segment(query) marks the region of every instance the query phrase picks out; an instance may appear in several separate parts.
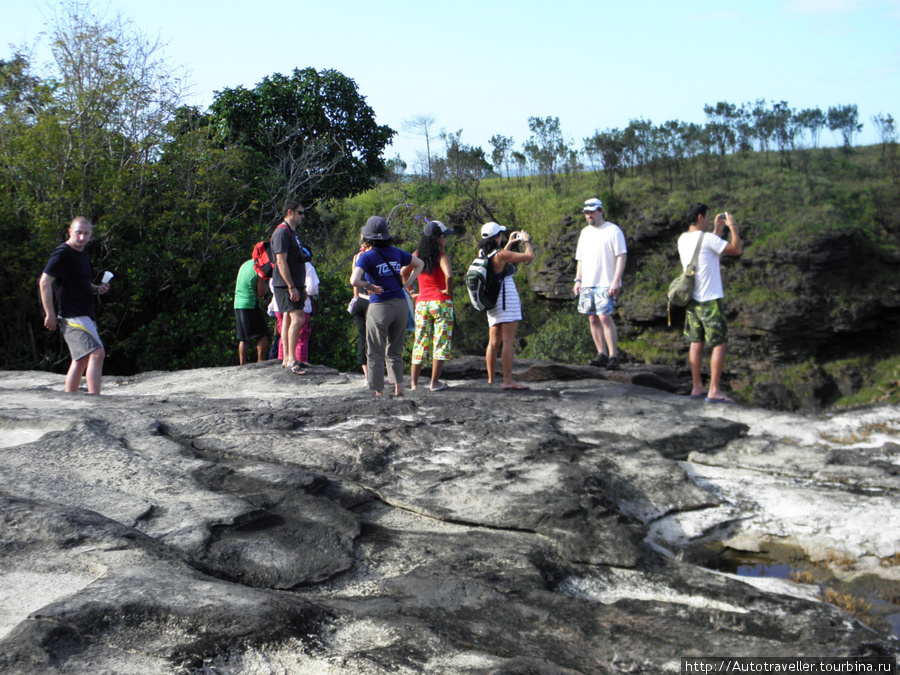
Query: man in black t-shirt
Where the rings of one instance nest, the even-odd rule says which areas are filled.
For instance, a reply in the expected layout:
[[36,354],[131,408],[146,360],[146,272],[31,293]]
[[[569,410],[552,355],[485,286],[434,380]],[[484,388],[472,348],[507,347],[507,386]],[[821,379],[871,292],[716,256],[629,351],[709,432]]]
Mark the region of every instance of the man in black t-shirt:
[[275,230],[271,238],[271,249],[275,256],[276,265],[273,274],[273,291],[277,311],[283,313],[281,335],[283,347],[283,367],[288,367],[296,374],[306,374],[295,360],[295,354],[300,331],[305,321],[304,303],[305,299],[305,260],[297,229],[303,220],[305,211],[302,205],[295,200],[288,200],[285,206],[285,214],[283,220]]
[[[41,276],[39,283],[40,295],[45,315],[44,325],[53,332],[58,325],[69,347],[72,359],[65,381],[65,392],[76,392],[80,386],[82,375],[86,377],[88,394],[100,394],[102,368],[105,351],[96,326],[93,295],[107,292],[109,285],[105,283],[98,285],[92,284],[93,273],[89,257],[85,249],[92,235],[92,224],[85,217],[76,217],[68,229],[69,239],[54,250]],[[53,290],[54,281],[59,285],[59,314],[54,306]]]

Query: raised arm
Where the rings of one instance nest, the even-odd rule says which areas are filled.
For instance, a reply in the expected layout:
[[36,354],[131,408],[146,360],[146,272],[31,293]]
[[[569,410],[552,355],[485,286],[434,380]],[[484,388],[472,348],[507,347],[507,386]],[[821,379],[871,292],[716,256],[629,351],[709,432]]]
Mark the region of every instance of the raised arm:
[[[498,252],[495,257],[498,261],[504,264],[509,263],[517,264],[531,261],[535,258],[532,246],[530,242],[530,235],[526,232],[513,232],[510,237],[505,247]],[[526,248],[525,252],[514,252],[510,250],[511,245],[518,241],[524,242]]]
[[726,224],[729,228],[729,242],[721,255],[738,256],[742,255],[742,245],[736,224],[732,214],[724,212],[724,220],[719,214],[716,218],[714,225],[714,232],[720,236]]

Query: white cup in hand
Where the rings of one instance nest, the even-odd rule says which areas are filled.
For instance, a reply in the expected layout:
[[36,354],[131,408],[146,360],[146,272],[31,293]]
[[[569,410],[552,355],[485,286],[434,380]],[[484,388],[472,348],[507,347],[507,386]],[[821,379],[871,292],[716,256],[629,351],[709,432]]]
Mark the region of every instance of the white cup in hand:
[[102,279],[102,283],[107,284],[114,277],[113,273],[109,271],[105,271],[103,274]]

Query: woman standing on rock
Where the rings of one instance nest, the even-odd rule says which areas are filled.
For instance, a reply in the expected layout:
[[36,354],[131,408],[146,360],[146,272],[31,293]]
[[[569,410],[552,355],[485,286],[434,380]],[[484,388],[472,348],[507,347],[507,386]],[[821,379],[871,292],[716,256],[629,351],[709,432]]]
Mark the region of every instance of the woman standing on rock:
[[[518,324],[522,317],[520,301],[513,277],[517,264],[532,261],[534,256],[529,233],[522,231],[511,233],[506,246],[502,246],[502,233],[507,229],[494,222],[483,224],[481,232],[482,240],[480,246],[482,254],[489,259],[493,271],[502,281],[499,295],[495,307],[487,311],[489,327],[489,341],[486,352],[486,362],[489,384],[494,384],[497,355],[500,350],[503,375],[503,382],[502,386],[504,390],[527,390],[528,386],[514,382],[512,378],[512,370],[514,355],[514,342]],[[511,251],[511,246],[518,241],[523,242],[527,250],[523,253]]]
[[[439,221],[431,221],[426,224],[415,255],[423,260],[425,270],[418,276],[419,293],[416,299],[415,326],[415,338],[411,363],[411,389],[416,390],[425,355],[431,347],[432,356],[431,391],[446,390],[447,384],[440,381],[440,376],[444,362],[449,356],[454,322],[454,315],[451,293],[453,278],[450,260],[445,252],[446,236],[454,233],[453,229],[447,227]],[[402,272],[405,279],[411,271],[411,267],[405,267]]]
[[[405,289],[413,284],[423,267],[422,260],[391,245],[387,222],[383,217],[373,216],[368,219],[361,233],[362,240],[372,248],[359,256],[351,278],[352,285],[369,293],[370,301],[366,321],[367,362],[369,387],[379,396],[383,395],[386,362],[389,369],[389,382],[394,385],[394,396],[403,396],[403,354],[408,316],[408,309]],[[410,264],[413,269],[407,282],[401,281],[400,270]]]

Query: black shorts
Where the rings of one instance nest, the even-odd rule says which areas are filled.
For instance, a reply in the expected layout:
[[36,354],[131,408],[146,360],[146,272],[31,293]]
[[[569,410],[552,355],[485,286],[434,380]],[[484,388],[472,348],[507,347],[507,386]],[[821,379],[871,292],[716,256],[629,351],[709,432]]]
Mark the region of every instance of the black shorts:
[[304,311],[305,303],[305,294],[303,290],[298,288],[300,296],[299,301],[295,302],[290,299],[290,290],[286,287],[274,287],[274,297],[277,310],[283,314],[294,311]]
[[238,340],[242,342],[254,342],[263,337],[269,337],[268,325],[265,316],[260,308],[253,309],[235,309],[236,325],[236,331]]

